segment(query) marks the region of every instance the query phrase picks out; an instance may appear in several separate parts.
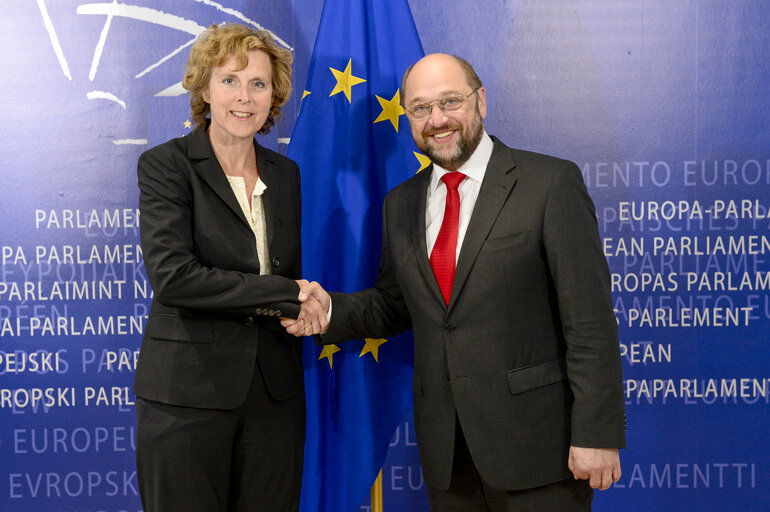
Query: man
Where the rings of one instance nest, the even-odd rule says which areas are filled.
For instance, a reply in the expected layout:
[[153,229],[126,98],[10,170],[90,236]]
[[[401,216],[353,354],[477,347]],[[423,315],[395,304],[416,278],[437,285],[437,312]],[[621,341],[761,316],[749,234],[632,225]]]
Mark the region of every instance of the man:
[[611,307],[609,272],[601,247],[593,205],[575,164],[552,157],[512,149],[486,134],[483,124],[487,108],[485,90],[470,64],[454,56],[433,53],[420,60],[406,72],[402,85],[404,105],[416,145],[432,160],[432,166],[392,190],[386,198],[383,213],[383,242],[379,276],[373,288],[350,294],[331,293],[331,321],[326,325],[329,297],[316,283],[303,287],[300,296],[307,309],[296,322],[284,321],[284,326],[295,336],[327,330],[320,340],[325,344],[366,337],[385,337],[412,327],[415,341],[414,405],[417,440],[432,511],[486,510],[589,511],[594,488],[606,489],[621,476],[618,449],[624,447],[624,406],[616,320]]

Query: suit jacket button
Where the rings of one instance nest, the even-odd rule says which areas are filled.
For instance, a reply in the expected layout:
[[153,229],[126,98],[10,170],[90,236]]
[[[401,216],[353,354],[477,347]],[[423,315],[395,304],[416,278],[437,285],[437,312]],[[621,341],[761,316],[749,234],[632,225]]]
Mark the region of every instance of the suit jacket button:
[[279,309],[275,311],[276,315],[276,316],[281,317],[282,315],[282,311]]
[[244,320],[244,325],[249,326],[253,325],[254,323],[254,318],[251,316],[247,316]]
[[448,323],[446,323],[445,326],[445,333],[449,334],[453,334],[455,329],[454,326]]
[[263,309],[261,308],[256,308],[255,313],[258,315],[262,315],[263,313]]
[[280,266],[280,260],[278,257],[274,257],[271,262],[273,267],[276,268]]

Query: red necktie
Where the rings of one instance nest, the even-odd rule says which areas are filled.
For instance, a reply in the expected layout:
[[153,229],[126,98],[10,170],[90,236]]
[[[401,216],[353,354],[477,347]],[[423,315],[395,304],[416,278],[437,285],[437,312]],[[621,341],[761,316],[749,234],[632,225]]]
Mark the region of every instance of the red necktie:
[[431,266],[446,304],[449,304],[455,274],[457,241],[459,218],[460,200],[457,186],[467,177],[459,172],[450,172],[441,177],[447,188],[446,206],[442,223],[430,257]]

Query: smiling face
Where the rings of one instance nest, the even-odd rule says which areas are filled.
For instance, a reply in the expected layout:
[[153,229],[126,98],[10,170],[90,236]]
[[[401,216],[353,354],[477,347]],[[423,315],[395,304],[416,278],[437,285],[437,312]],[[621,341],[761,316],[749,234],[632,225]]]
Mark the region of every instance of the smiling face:
[[[419,149],[437,164],[448,170],[456,170],[468,160],[475,150],[483,135],[483,120],[486,116],[486,104],[485,91],[482,86],[476,93],[465,99],[459,110],[444,113],[437,105],[431,107],[430,115],[422,120],[408,116],[413,138]],[[416,104],[435,101],[447,96],[456,95],[468,96],[473,90],[459,64],[451,55],[435,54],[424,57],[415,64],[408,75],[404,89],[404,103],[407,110]]]
[[201,96],[210,105],[211,121],[208,132],[211,139],[221,143],[230,144],[252,139],[258,130],[264,125],[272,105],[272,70],[269,56],[263,51],[258,50],[248,52],[248,65],[242,69],[235,57],[231,56],[220,66],[213,68],[208,88]]

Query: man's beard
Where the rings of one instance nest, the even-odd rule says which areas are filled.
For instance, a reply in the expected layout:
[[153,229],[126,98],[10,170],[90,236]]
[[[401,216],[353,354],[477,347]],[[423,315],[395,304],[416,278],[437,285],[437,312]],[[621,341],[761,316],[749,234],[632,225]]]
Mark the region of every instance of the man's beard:
[[426,142],[427,138],[434,133],[445,131],[448,128],[453,129],[458,128],[462,128],[462,125],[453,126],[451,125],[428,131],[423,132],[422,137],[422,144],[417,144],[423,152],[435,163],[445,169],[453,171],[459,169],[471,156],[478,146],[482,138],[484,132],[482,119],[477,104],[474,121],[476,125],[474,130],[468,138],[461,130],[458,130],[460,137],[452,152],[447,156],[441,155],[437,153],[429,142]]

